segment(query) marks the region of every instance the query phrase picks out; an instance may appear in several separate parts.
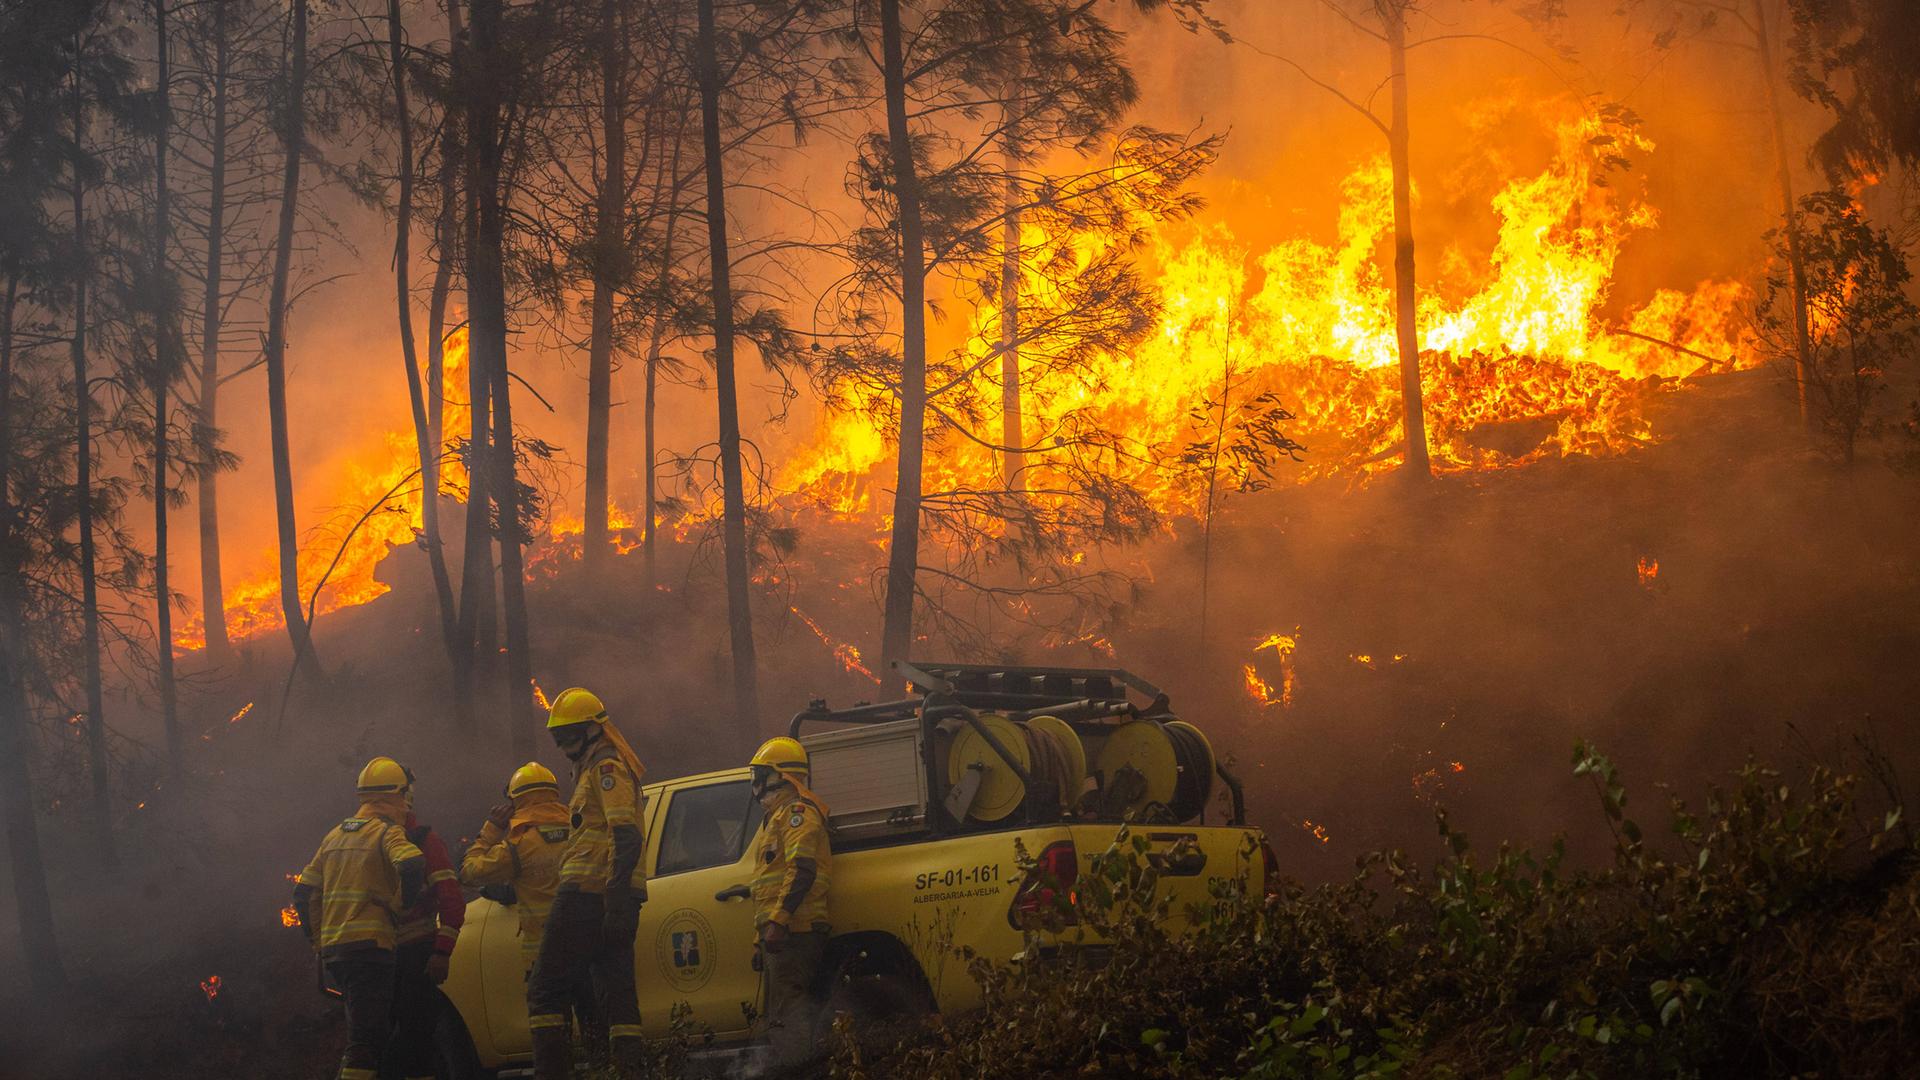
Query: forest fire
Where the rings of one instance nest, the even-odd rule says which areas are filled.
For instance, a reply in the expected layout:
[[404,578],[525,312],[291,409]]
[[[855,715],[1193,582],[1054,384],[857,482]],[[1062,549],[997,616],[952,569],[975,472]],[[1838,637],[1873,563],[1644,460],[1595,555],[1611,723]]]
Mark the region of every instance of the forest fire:
[[[1656,440],[1642,412],[1648,396],[1693,373],[1747,368],[1758,362],[1754,343],[1739,320],[1748,292],[1736,282],[1708,281],[1689,292],[1664,289],[1613,324],[1605,317],[1614,264],[1631,236],[1655,226],[1658,214],[1605,181],[1617,153],[1652,151],[1651,142],[1614,118],[1591,115],[1561,100],[1539,105],[1539,122],[1551,132],[1557,149],[1544,171],[1510,178],[1487,202],[1500,227],[1491,251],[1477,257],[1455,244],[1441,261],[1443,279],[1427,288],[1420,309],[1430,441],[1437,469],[1493,468],[1572,454],[1615,454]],[[1299,478],[1378,471],[1396,462],[1400,423],[1392,285],[1375,257],[1392,229],[1389,174],[1385,157],[1362,162],[1343,182],[1338,238],[1331,246],[1304,239],[1283,242],[1255,258],[1261,279],[1249,279],[1248,257],[1225,226],[1213,227],[1182,246],[1160,243],[1159,324],[1136,351],[1103,356],[1087,371],[1024,387],[1031,430],[1054,432],[1087,425],[1126,433],[1144,448],[1176,446],[1191,437],[1195,408],[1220,399],[1223,387],[1243,400],[1270,390],[1294,415],[1310,454]],[[822,425],[808,451],[786,465],[780,485],[851,516],[872,510],[870,477],[892,454],[874,402],[857,402]],[[972,440],[939,443],[926,472],[928,490],[966,489],[996,475],[996,455]],[[1192,510],[1201,499],[1194,478],[1137,474],[1162,513]],[[1488,429],[1524,423],[1539,429],[1524,445],[1481,445]],[[1044,488],[1048,470],[1043,443],[1029,456],[1030,487]],[[1505,103],[1484,109],[1488,123],[1526,107]],[[975,335],[974,354],[984,360],[992,340]]]
[[[1653,149],[1633,128],[1560,100],[1531,107],[1556,148],[1543,171],[1510,177],[1485,199],[1500,226],[1491,250],[1480,257],[1451,245],[1422,300],[1423,380],[1434,465],[1443,471],[1510,466],[1556,456],[1620,453],[1658,439],[1643,414],[1647,400],[1692,373],[1749,367],[1758,360],[1736,313],[1748,296],[1738,283],[1709,281],[1688,292],[1665,289],[1612,324],[1605,314],[1615,261],[1632,235],[1656,226],[1657,212],[1604,180],[1613,153]],[[1149,465],[1194,436],[1196,410],[1210,402],[1269,394],[1294,414],[1299,439],[1311,449],[1297,478],[1371,474],[1397,463],[1400,421],[1391,281],[1375,257],[1390,229],[1389,176],[1384,158],[1363,161],[1343,180],[1338,236],[1332,244],[1289,239],[1252,258],[1220,224],[1183,243],[1157,242],[1159,323],[1136,350],[1099,356],[1086,371],[1040,369],[1024,389],[1029,431],[1124,430],[1135,454],[1113,456],[1103,465],[1140,489],[1163,517],[1197,511],[1211,487],[1192,472]],[[412,432],[394,431],[353,470],[333,500],[338,516],[300,551],[300,585],[309,592],[324,578],[316,613],[368,602],[389,590],[374,571],[391,546],[418,542],[421,498]],[[842,401],[776,472],[774,488],[794,501],[885,532],[889,518],[875,502],[893,453],[885,399]],[[1000,455],[972,439],[945,439],[929,447],[926,489],[969,491],[994,480]],[[267,571],[229,590],[226,607],[232,636],[246,638],[281,625],[278,577]],[[549,522],[544,543],[528,552],[528,576],[543,579],[581,556],[582,520],[568,514]],[[980,317],[968,346],[982,399],[995,399],[990,318]],[[640,533],[634,515],[611,506],[609,528],[618,555],[636,549]],[[464,325],[446,339],[447,384],[460,385],[468,356]],[[1290,672],[1273,688],[1247,671],[1248,692],[1257,700],[1285,704],[1291,695]],[[871,678],[854,648],[808,624],[846,669]],[[1030,491],[1049,488],[1048,446],[1036,445],[1026,459]],[[202,647],[202,620],[186,618],[174,638],[178,649]],[[444,431],[463,432],[467,410],[450,396]],[[449,455],[442,486],[457,494],[465,484],[458,460]],[[1491,121],[1529,108],[1502,102],[1479,110]],[[688,511],[678,530],[717,514],[717,504]],[[376,507],[342,547],[346,530],[367,507]]]
[[1263,709],[1273,707],[1290,708],[1293,703],[1296,679],[1292,656],[1298,645],[1298,628],[1291,634],[1271,633],[1256,643],[1253,650],[1256,655],[1264,651],[1272,651],[1281,670],[1277,686],[1262,676],[1254,663],[1243,664],[1243,680],[1246,691]]

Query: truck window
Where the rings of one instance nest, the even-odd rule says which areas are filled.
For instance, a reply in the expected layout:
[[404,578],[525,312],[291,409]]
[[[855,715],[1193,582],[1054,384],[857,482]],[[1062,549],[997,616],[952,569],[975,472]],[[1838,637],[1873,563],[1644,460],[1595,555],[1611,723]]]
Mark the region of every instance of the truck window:
[[738,780],[675,790],[668,803],[654,876],[661,876],[733,863],[741,857],[763,814],[759,803],[752,797],[748,780]]

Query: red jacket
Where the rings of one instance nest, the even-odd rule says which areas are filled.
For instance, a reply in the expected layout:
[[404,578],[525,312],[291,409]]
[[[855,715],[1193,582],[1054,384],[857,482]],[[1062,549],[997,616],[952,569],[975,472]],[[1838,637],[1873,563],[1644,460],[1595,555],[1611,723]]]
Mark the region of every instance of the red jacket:
[[426,886],[414,907],[406,912],[397,929],[396,944],[403,945],[433,937],[436,952],[449,955],[454,949],[464,918],[466,904],[450,854],[442,839],[427,825],[420,824],[410,810],[405,822],[406,836],[425,854]]

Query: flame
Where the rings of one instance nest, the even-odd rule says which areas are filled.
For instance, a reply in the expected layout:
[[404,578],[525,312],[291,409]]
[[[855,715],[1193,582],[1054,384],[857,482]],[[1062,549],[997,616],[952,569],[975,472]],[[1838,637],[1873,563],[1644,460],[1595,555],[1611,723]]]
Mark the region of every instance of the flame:
[[878,686],[882,681],[864,664],[861,652],[858,647],[848,642],[838,642],[813,619],[798,608],[790,605],[788,609],[804,623],[823,644],[827,646],[836,660],[848,672],[860,675]]
[[[1701,371],[1753,366],[1759,355],[1739,316],[1748,292],[1737,283],[1710,280],[1689,291],[1666,289],[1616,318],[1605,315],[1616,260],[1631,237],[1657,226],[1658,214],[1606,180],[1607,161],[1597,148],[1646,153],[1653,144],[1567,101],[1482,108],[1486,125],[1532,108],[1553,139],[1553,158],[1539,173],[1512,177],[1487,200],[1499,232],[1489,253],[1444,247],[1418,301],[1430,446],[1437,470],[1460,470],[1522,464],[1553,456],[1622,453],[1656,440],[1642,406],[1671,380]],[[1400,393],[1393,288],[1380,254],[1392,240],[1391,171],[1385,156],[1360,162],[1343,182],[1337,237],[1330,243],[1291,239],[1255,256],[1219,226],[1179,245],[1158,234],[1160,323],[1136,349],[1096,357],[1084,373],[1037,369],[1022,394],[1033,432],[1089,425],[1162,448],[1191,438],[1193,408],[1218,396],[1223,372],[1230,369],[1242,400],[1270,390],[1298,417],[1288,430],[1311,448],[1300,478],[1375,472],[1398,463]],[[846,515],[867,514],[888,477],[890,396],[855,393],[782,468],[777,486]],[[948,439],[928,447],[926,489],[975,489],[995,475],[996,455],[969,439]],[[1205,494],[1191,479],[1117,461],[1112,466],[1169,516],[1195,510]],[[991,312],[975,318],[973,357],[988,359],[997,330]],[[1048,468],[1044,445],[1028,457],[1029,490],[1044,491]],[[980,363],[978,400],[997,403],[998,364]]]
[[219,996],[222,989],[222,978],[217,974],[200,981],[199,985],[208,1003],[213,1003]]
[[538,683],[536,678],[530,680],[534,702],[542,712],[551,712],[551,703]]
[[[315,616],[365,603],[389,592],[391,587],[375,578],[376,567],[392,547],[420,542],[422,488],[416,475],[420,458],[410,423],[404,430],[388,432],[382,440],[380,454],[372,461],[350,465],[329,502],[338,509],[335,518],[302,542],[297,561],[302,605],[314,584],[325,574],[327,582],[314,605]],[[235,639],[254,637],[284,626],[277,569],[268,569],[228,589],[224,603],[230,635]],[[468,331],[463,325],[444,338],[444,382],[449,388],[465,385],[468,356]],[[205,647],[204,615],[198,611],[182,621],[173,641],[177,649],[193,650]],[[450,437],[467,431],[469,411],[460,395],[448,394],[442,430]],[[443,490],[458,492],[466,485],[464,465],[450,455],[440,471]],[[380,504],[341,551],[341,537],[367,507]],[[270,546],[258,560],[262,568],[276,567],[278,558]],[[338,551],[340,560],[328,573]]]
[[1330,843],[1331,836],[1329,832],[1324,826],[1307,819],[1302,819],[1299,824],[1301,828],[1312,836],[1323,845]]
[[1644,555],[1639,558],[1636,568],[1637,580],[1642,587],[1651,591],[1655,587],[1659,572],[1659,563],[1657,559]]
[[1280,668],[1280,680],[1277,687],[1262,676],[1253,662],[1243,665],[1244,684],[1249,695],[1265,709],[1276,705],[1288,709],[1293,703],[1296,679],[1292,656],[1297,646],[1298,627],[1290,634],[1272,633],[1257,642],[1253,650],[1256,654],[1270,649],[1276,655]]
[[249,702],[244,705],[234,714],[229,719],[228,723],[233,724],[237,723],[252,712],[256,703]]
[[281,909],[280,914],[283,927],[297,927],[301,925],[299,915],[295,907],[290,903]]

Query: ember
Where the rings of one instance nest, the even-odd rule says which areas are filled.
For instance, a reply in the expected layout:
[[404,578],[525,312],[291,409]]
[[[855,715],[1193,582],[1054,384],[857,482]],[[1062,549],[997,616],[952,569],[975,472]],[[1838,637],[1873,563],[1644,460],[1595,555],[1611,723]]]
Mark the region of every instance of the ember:
[[1637,580],[1642,587],[1651,591],[1654,587],[1659,574],[1659,561],[1649,556],[1641,556],[1636,566]]
[[551,711],[551,703],[538,683],[536,679],[531,679],[531,685],[534,702],[541,711],[546,712]]
[[254,702],[248,702],[234,714],[229,719],[228,724],[237,723],[252,712],[255,706]]
[[281,909],[280,914],[283,927],[297,927],[301,925],[301,921],[298,912],[291,903]]
[[217,975],[213,975],[198,983],[208,1003],[213,1003],[219,997],[222,990],[222,978]]

